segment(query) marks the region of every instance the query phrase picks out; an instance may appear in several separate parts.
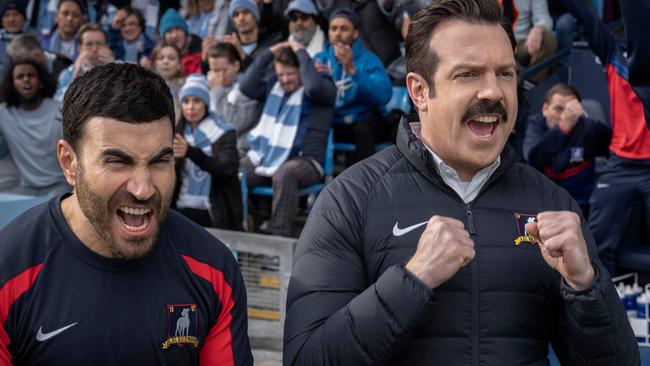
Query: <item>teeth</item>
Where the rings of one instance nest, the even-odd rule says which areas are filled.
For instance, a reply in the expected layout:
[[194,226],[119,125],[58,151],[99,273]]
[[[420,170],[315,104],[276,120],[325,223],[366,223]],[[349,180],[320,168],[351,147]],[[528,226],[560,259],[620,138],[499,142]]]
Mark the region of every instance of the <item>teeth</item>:
[[152,210],[149,208],[138,208],[124,207],[120,207],[119,210],[127,214],[136,215],[143,215],[147,214]]
[[497,116],[492,115],[488,116],[480,116],[472,119],[478,122],[487,123],[493,123],[497,122],[498,118]]

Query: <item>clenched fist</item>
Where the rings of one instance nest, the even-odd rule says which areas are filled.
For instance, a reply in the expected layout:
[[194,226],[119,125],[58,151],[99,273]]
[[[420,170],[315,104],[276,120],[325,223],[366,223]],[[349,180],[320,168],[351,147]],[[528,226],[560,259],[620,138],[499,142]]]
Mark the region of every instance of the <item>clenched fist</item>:
[[406,269],[408,270],[431,288],[436,288],[457,273],[459,269],[471,261],[475,256],[474,243],[464,226],[463,222],[455,219],[441,216],[432,216],[420,238],[415,254],[406,265]]
[[526,223],[525,229],[528,234],[538,238],[542,254],[548,265],[557,270],[567,283],[574,289],[580,291],[585,289],[592,283],[595,273],[588,254],[586,243],[582,234],[579,216],[575,212],[565,211],[548,211],[537,214],[537,222]]

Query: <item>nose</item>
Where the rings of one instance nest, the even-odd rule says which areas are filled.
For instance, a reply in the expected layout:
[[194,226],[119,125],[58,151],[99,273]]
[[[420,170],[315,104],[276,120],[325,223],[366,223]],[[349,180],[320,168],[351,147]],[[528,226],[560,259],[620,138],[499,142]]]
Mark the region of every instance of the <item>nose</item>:
[[127,188],[128,192],[132,194],[136,199],[144,201],[150,199],[154,194],[155,190],[150,172],[146,167],[139,167],[135,169],[132,177],[127,184]]
[[504,96],[503,90],[496,75],[489,73],[485,73],[484,79],[480,89],[478,92],[477,97],[480,100],[488,101],[493,102],[497,102],[503,100]]

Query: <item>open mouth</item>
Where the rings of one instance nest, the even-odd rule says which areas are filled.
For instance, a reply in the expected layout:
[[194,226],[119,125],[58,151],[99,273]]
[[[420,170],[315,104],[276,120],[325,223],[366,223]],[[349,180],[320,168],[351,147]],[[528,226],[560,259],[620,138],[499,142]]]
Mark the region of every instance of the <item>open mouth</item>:
[[134,233],[139,233],[144,231],[148,228],[149,224],[152,220],[153,210],[150,208],[136,208],[124,206],[117,209],[117,215],[122,226],[128,231]]
[[477,136],[483,138],[487,138],[491,137],[494,133],[499,123],[499,117],[496,115],[481,115],[475,117],[467,122],[468,128]]

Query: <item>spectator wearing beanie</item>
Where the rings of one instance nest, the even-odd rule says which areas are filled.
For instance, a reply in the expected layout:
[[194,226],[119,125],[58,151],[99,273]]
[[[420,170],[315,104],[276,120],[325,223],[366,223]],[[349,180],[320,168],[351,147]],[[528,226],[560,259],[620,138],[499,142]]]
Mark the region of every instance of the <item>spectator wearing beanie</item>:
[[237,149],[237,138],[235,130],[219,116],[209,111],[209,85],[207,79],[202,74],[193,74],[188,77],[180,93],[181,107],[181,117],[178,123],[173,143],[174,155],[176,162],[176,185],[172,202],[175,209],[202,226],[233,230],[242,230],[242,198],[238,175],[239,163]]
[[280,41],[282,35],[278,34],[261,34],[259,29],[260,15],[257,3],[253,0],[232,0],[229,6],[228,13],[236,32],[224,37],[224,42],[233,44],[237,49],[242,60],[242,69],[245,70],[253,61],[256,56],[263,50],[267,49],[274,44]]
[[312,57],[323,51],[326,40],[324,32],[318,25],[316,19],[318,12],[311,0],[293,0],[289,3],[284,15],[289,21],[288,26],[290,34],[288,40],[300,43],[305,47],[308,54]]
[[189,28],[186,22],[176,10],[170,8],[164,14],[160,21],[159,34],[164,41],[177,47],[181,52],[181,62],[183,66],[183,75],[187,75],[201,72],[201,52],[202,40],[197,36],[189,33]]
[[26,20],[25,8],[23,2],[16,0],[3,0],[0,3],[0,17],[1,21],[0,38],[0,73],[9,62],[9,58],[7,54],[7,49],[9,44],[15,36],[28,31],[28,27]]

